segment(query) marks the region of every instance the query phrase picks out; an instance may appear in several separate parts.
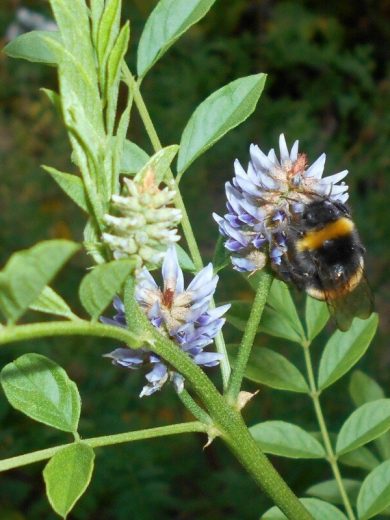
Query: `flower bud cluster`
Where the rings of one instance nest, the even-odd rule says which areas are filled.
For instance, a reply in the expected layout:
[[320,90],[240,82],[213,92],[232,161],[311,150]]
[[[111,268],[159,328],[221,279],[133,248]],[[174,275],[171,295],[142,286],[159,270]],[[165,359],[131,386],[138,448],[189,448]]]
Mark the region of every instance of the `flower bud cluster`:
[[124,195],[113,195],[112,200],[113,215],[105,215],[104,219],[110,231],[103,233],[103,240],[113,252],[115,259],[126,257],[135,259],[138,270],[143,266],[154,267],[160,264],[168,247],[180,239],[176,227],[181,221],[181,211],[170,206],[177,192],[166,187],[161,190],[156,182],[154,173],[150,168],[140,181],[124,178]]

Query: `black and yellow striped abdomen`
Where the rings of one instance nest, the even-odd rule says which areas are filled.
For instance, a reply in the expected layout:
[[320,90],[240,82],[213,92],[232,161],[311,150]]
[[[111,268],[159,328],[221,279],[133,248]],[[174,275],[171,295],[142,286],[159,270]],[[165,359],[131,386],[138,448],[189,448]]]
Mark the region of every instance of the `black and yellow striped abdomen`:
[[279,271],[281,277],[288,282],[292,282],[300,289],[304,290],[311,296],[319,300],[326,300],[329,308],[336,320],[338,327],[342,330],[348,330],[354,316],[365,319],[371,314],[373,307],[372,299],[364,275],[364,250],[357,231],[350,215],[349,208],[340,202],[323,199],[305,205],[303,212],[292,219],[291,224],[287,231],[287,253],[283,256]]
[[354,227],[353,221],[346,217],[342,217],[334,221],[329,222],[322,227],[311,230],[305,232],[302,238],[298,239],[296,243],[296,249],[298,252],[315,250],[326,246],[327,242],[341,239],[340,243],[346,238],[352,234]]
[[306,227],[295,239],[293,261],[300,271],[307,274],[303,278],[303,284],[307,292],[312,296],[318,299],[334,299],[352,290],[360,281],[363,270],[363,260],[357,235],[353,221],[345,215],[326,222],[316,222],[311,225],[307,223]]

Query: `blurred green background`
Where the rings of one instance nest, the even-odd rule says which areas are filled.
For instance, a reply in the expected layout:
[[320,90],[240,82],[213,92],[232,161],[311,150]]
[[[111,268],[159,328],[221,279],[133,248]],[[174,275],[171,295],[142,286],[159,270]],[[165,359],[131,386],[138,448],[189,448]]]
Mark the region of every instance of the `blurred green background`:
[[[389,94],[390,2],[386,0],[353,2],[321,1],[219,0],[206,18],[186,34],[155,67],[143,84],[144,94],[164,145],[178,142],[185,123],[197,104],[220,86],[240,76],[263,71],[270,76],[255,114],[197,161],[186,174],[182,183],[185,200],[206,260],[211,258],[217,234],[211,211],[224,212],[224,182],[232,177],[232,162],[237,156],[245,165],[251,141],[266,149],[275,146],[280,132],[284,132],[290,145],[297,137],[311,161],[324,151],[328,154],[326,174],[348,168],[352,210],[367,248],[368,274],[381,316],[380,331],[367,357],[359,364],[388,389],[390,380],[389,319],[390,202],[388,145],[390,136]],[[202,451],[206,439],[191,435],[100,449],[92,485],[70,516],[75,519],[136,520],[169,519],[185,520],[254,519],[270,505],[219,441]],[[39,167],[46,163],[66,172],[70,169],[68,140],[57,116],[39,87],[56,88],[55,69],[8,59],[0,53],[0,259],[2,264],[13,251],[32,245],[38,240],[59,237],[81,240],[85,217]],[[190,419],[170,388],[148,399],[138,400],[143,374],[115,369],[100,355],[118,345],[99,342],[95,339],[65,338],[7,347],[0,352],[1,366],[25,352],[41,352],[60,362],[79,386],[83,401],[81,433],[86,437],[156,426]],[[0,482],[0,519],[55,519],[44,497],[40,464],[2,474]],[[0,394],[0,457],[4,458],[67,441],[63,434],[52,431],[12,410]],[[310,404],[305,398],[262,388],[245,413],[250,425],[262,419],[284,419],[317,430]],[[297,493],[302,495],[309,484],[332,477],[326,464],[273,458],[274,463]],[[89,263],[85,255],[79,253],[54,284],[76,310],[81,311],[75,290]],[[353,408],[345,390],[348,375],[323,397],[332,430],[336,430]],[[134,66],[136,45],[146,18],[156,2],[151,0],[130,0],[124,3],[124,15],[132,20],[132,40],[128,63]],[[47,1],[2,0],[0,8],[0,36],[3,45],[7,28],[14,21],[17,8],[24,7],[49,15]],[[227,270],[221,276],[219,300],[252,296],[238,274]],[[129,137],[151,153],[151,148],[135,110]],[[296,358],[295,347],[279,339],[258,339]],[[364,475],[360,470],[344,469],[344,475],[357,478]],[[237,334],[226,327],[228,337],[234,340]],[[257,386],[247,383],[247,389],[254,390]],[[321,340],[314,354],[320,352]]]

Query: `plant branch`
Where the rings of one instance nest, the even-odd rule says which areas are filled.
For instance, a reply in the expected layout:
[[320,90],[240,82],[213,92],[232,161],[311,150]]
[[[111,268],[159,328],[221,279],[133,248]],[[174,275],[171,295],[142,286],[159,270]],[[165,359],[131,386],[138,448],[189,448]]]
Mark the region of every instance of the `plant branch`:
[[[142,96],[139,88],[141,81],[136,81],[133,76],[129,68],[125,64],[123,71],[125,79],[134,96],[134,100],[150,140],[155,151],[159,151],[162,147],[162,145]],[[182,219],[181,223],[183,230],[190,252],[193,261],[197,271],[201,270],[203,266],[203,262],[191,224],[178,186],[176,186],[177,192],[175,203],[176,207],[180,209],[182,213]],[[224,339],[220,331],[215,338],[215,342],[218,353],[223,356],[220,363],[223,384],[224,390],[227,386],[231,371]],[[176,183],[175,177],[169,168],[168,175],[170,180]]]
[[0,345],[42,337],[67,336],[77,335],[86,336],[107,337],[116,339],[127,344],[133,348],[140,348],[147,339],[132,334],[129,330],[119,327],[101,324],[96,322],[91,322],[79,319],[78,321],[61,321],[45,322],[14,326],[0,327]]
[[264,308],[272,282],[272,275],[263,270],[260,277],[255,297],[242,339],[241,343],[230,380],[227,392],[227,399],[231,404],[235,404],[238,395],[241,387],[245,371]]
[[205,406],[214,422],[214,426],[236,457],[247,470],[258,484],[290,519],[297,520],[307,520],[312,518],[282,478],[274,468],[251,435],[239,412],[235,410],[217,390],[205,373],[180,349],[168,339],[159,334],[157,330],[153,330],[154,340],[149,343],[151,349],[179,371],[191,385]]
[[[236,457],[258,484],[290,519],[297,520],[312,520],[312,517],[306,510],[272,465],[250,434],[240,414],[230,406],[201,369],[175,344],[163,336],[150,324],[148,339],[139,338],[138,343],[146,344],[185,377],[199,397],[208,411],[213,421],[213,425],[218,431]],[[1,327],[0,332],[0,344],[39,337],[65,335],[89,335],[101,337],[110,337],[124,342],[134,348],[135,338],[127,329],[105,325],[97,323],[79,322],[53,322],[7,327]],[[51,454],[46,451],[47,457]]]
[[348,496],[345,489],[337,461],[337,459],[332,446],[319,398],[319,392],[316,385],[310,353],[310,345],[307,343],[302,344],[311,394],[310,394],[314,407],[315,412],[327,455],[327,458],[330,465],[346,510],[349,520],[355,520],[355,516]]
[[212,420],[208,414],[201,408],[191,396],[188,391],[184,388],[181,392],[178,393],[178,397],[190,413],[199,421],[206,425],[212,425]]
[[[308,520],[312,518],[263,453],[250,434],[240,414],[231,407],[223,397],[219,394],[214,386],[201,369],[193,363],[189,357],[168,340],[162,337],[156,332],[154,344],[150,344],[151,348],[180,372],[191,384],[206,407],[225,441],[237,458],[262,488],[289,518],[299,520]],[[134,95],[134,102],[137,107],[155,151],[161,150],[161,144],[137,84],[127,66],[124,71],[126,79],[132,87]],[[176,206],[183,211],[182,227],[196,268],[199,270],[204,266],[180,192],[177,186]],[[230,376],[230,367],[223,338],[220,333],[216,340],[217,349],[223,356],[221,363],[222,375],[225,388]],[[175,181],[172,171],[167,172],[170,179]]]
[[[197,421],[177,424],[129,432],[119,434],[103,436],[86,439],[82,439],[82,442],[93,448],[107,446],[159,437],[184,433],[199,432],[207,433],[207,426]],[[65,444],[6,459],[0,461],[0,471],[4,471],[44,460],[51,458],[54,454],[72,443]]]

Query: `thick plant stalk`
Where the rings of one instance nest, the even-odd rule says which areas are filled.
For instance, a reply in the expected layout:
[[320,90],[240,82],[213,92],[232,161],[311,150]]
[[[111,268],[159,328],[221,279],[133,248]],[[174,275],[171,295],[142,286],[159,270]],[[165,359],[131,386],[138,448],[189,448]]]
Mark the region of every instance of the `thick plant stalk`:
[[253,438],[238,411],[228,403],[226,399],[219,393],[203,371],[193,363],[189,357],[172,343],[164,338],[156,331],[154,335],[154,340],[150,345],[151,349],[175,367],[186,379],[191,385],[203,403],[212,419],[215,426],[223,439],[237,458],[264,491],[286,515],[289,519],[298,520],[307,520],[313,518],[307,511],[272,465]]
[[[150,330],[145,332],[145,340],[148,347],[167,361],[179,372],[184,376],[206,408],[213,422],[213,430],[219,434],[243,466],[263,490],[288,517],[293,520],[311,520],[312,516],[307,511],[272,465],[251,436],[239,412],[227,402],[200,368],[182,351],[173,343],[162,336],[151,324]],[[0,345],[34,338],[64,335],[86,335],[118,339],[134,348],[134,336],[127,330],[122,328],[79,320],[78,322],[59,322],[39,323],[14,327],[3,327],[0,332]]]
[[[140,91],[140,82],[135,80],[128,67],[124,65],[123,72],[126,82],[134,97],[134,100],[154,150],[156,152],[163,148],[155,128]],[[177,187],[177,193],[174,201],[177,208],[181,210],[182,215],[181,226],[190,251],[191,256],[197,271],[203,269],[203,261],[200,252],[187,212],[186,208],[179,189]],[[223,356],[220,363],[221,370],[224,389],[226,389],[229,381],[231,369],[229,364],[225,342],[222,334],[220,331],[215,338],[215,342],[218,352]],[[169,180],[176,182],[175,178],[171,170],[168,170],[167,176]]]

